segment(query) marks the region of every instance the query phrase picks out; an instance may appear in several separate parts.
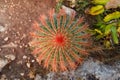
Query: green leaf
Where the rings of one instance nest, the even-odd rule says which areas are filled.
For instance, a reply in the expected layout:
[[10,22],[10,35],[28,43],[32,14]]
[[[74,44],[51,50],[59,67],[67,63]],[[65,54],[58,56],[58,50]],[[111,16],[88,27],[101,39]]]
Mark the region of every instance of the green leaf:
[[104,37],[104,35],[97,35],[96,38],[96,40],[98,40]]
[[98,34],[102,35],[104,34],[100,31],[102,30],[96,29],[95,30]]
[[105,40],[104,43],[104,44],[106,48],[110,48],[111,43],[110,42],[109,40]]
[[90,8],[89,13],[89,14],[94,15],[98,15],[104,12],[104,6],[102,5],[96,5],[98,6],[94,6]]
[[106,35],[110,34],[111,30],[111,28],[113,25],[114,24],[110,24],[105,27],[105,31],[104,34]]
[[106,25],[104,24],[102,24],[99,29],[104,33],[105,31]]
[[119,11],[115,11],[115,12],[109,14],[105,16],[103,20],[105,21],[103,22],[107,22],[113,19],[116,19],[120,18],[120,12]]
[[118,44],[118,41],[117,30],[115,26],[113,26],[111,27],[112,37],[115,44]]
[[120,33],[120,27],[118,27],[117,32]]
[[93,0],[92,3],[95,4],[100,4],[104,5],[110,0]]

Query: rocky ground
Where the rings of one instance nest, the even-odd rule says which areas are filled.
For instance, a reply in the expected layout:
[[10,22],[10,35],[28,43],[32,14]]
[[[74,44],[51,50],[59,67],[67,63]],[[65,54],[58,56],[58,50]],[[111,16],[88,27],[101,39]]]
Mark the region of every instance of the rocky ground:
[[[40,14],[47,14],[47,11],[51,8],[55,7],[55,1],[51,0],[43,0],[45,1],[37,0],[0,0],[0,80],[120,80],[120,60],[119,62],[120,57],[119,52],[120,49],[117,49],[117,51],[104,52],[105,54],[110,53],[115,53],[114,55],[110,56],[109,55],[108,61],[106,61],[103,59],[108,57],[103,57],[99,59],[94,57],[96,57],[97,56],[92,56],[89,58],[81,65],[74,71],[59,73],[54,73],[47,70],[43,69],[43,67],[39,65],[31,54],[31,51],[29,47],[28,42],[31,41],[31,37],[29,36],[29,32],[33,31],[31,27],[34,20],[38,20]],[[114,57],[116,58],[112,60],[110,59]],[[110,64],[105,64],[106,62],[109,63],[110,61]],[[94,55],[96,55],[95,52]]]
[[[9,80],[17,80],[18,78],[21,80],[33,80],[35,74],[36,74],[35,72],[38,68],[38,72],[42,72],[41,76],[42,75],[44,74],[48,71],[46,71],[39,66],[31,55],[31,51],[30,51],[28,43],[31,39],[29,36],[29,32],[32,31],[32,24],[34,21],[39,19],[39,15],[42,14],[46,14],[49,9],[54,7],[55,6],[55,2],[51,0],[47,0],[43,1],[39,0],[0,0],[0,77],[5,77]],[[1,80],[5,80],[3,79],[1,78]]]

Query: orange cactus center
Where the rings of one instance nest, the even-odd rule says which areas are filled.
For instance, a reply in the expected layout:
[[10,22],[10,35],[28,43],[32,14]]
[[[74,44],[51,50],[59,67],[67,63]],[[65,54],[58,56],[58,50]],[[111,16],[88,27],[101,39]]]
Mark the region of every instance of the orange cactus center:
[[60,46],[64,46],[65,44],[65,36],[62,34],[57,34],[55,37],[55,41],[56,45]]

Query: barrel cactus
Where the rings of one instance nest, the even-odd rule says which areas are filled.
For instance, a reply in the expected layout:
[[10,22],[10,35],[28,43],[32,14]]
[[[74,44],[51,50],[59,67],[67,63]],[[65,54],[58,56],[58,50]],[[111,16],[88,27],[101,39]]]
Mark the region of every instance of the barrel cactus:
[[80,56],[84,56],[88,54],[87,50],[85,50],[85,47],[90,45],[90,42],[88,42],[88,38],[91,36],[85,31],[88,29],[88,25],[83,22],[84,21],[83,18],[76,19],[75,16],[75,12],[74,12],[70,15],[66,14],[66,12],[62,9],[61,9],[58,14],[57,12],[56,15],[54,9],[51,9],[48,14],[48,16],[44,15],[40,15],[38,23],[37,21],[35,21],[33,26],[35,30],[35,32],[31,32],[30,35],[35,39],[30,43],[33,48],[33,50],[32,54],[35,56],[36,60],[46,68],[56,72],[59,71],[63,71],[76,69],[76,68],[83,60],[84,59]]

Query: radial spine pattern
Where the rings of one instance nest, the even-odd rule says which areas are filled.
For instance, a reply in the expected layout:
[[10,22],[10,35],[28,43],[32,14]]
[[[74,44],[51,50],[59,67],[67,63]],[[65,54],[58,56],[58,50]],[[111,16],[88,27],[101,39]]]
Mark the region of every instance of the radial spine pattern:
[[41,21],[39,22],[35,22],[33,26],[35,30],[36,31],[31,33],[31,34],[34,39],[31,43],[31,47],[32,45],[34,48],[33,53],[32,53],[36,58],[38,62],[44,64],[44,67],[47,68],[51,69],[56,72],[59,71],[64,71],[74,69],[78,66],[77,65],[76,63],[81,63],[83,59],[82,60],[81,56],[84,55],[88,54],[86,50],[85,51],[84,46],[89,46],[89,44],[88,39],[90,35],[87,33],[86,32],[88,25],[83,23],[83,18],[79,18],[77,21],[75,18],[75,13],[73,12],[71,16],[66,14],[64,10],[59,10],[61,11],[57,14],[55,14],[54,9],[53,9],[49,11],[48,19],[45,15],[40,15],[39,20]]

